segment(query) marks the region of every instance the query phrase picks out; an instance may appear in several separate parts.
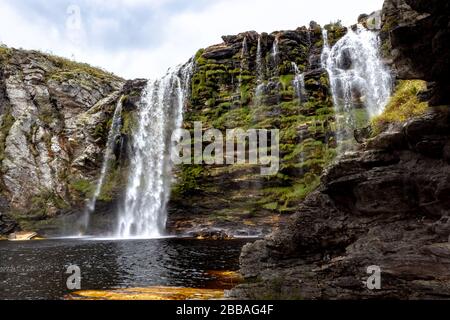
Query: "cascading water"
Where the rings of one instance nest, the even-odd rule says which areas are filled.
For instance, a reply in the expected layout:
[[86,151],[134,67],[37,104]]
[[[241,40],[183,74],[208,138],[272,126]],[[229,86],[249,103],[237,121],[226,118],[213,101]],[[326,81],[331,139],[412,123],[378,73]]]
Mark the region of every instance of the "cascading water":
[[264,80],[265,76],[263,60],[262,44],[261,41],[262,41],[261,36],[258,37],[257,50],[256,62],[257,80],[256,92],[255,94],[257,103],[259,104],[261,95],[263,94],[265,87]]
[[296,93],[298,99],[302,102],[306,100],[306,92],[304,75],[299,69],[296,63],[292,61],[292,67],[294,71],[295,75],[294,80],[293,82]]
[[82,233],[86,233],[89,226],[91,214],[95,211],[96,204],[99,196],[100,196],[104,183],[111,165],[112,161],[114,161],[114,148],[116,144],[117,139],[120,135],[122,124],[122,120],[121,116],[122,112],[122,96],[118,101],[113,117],[110,132],[109,132],[103,161],[101,171],[100,177],[98,180],[96,188],[92,197],[88,202],[86,206],[84,214],[82,219],[80,228]]
[[168,74],[159,80],[150,82],[141,103],[141,108],[138,115],[139,123],[138,127],[132,138],[132,153],[129,179],[123,206],[119,212],[117,237],[122,238],[138,237],[143,238],[155,238],[163,236],[167,217],[166,208],[170,195],[173,145],[172,144],[172,134],[182,126],[185,96],[189,89],[188,84],[192,73],[193,61],[187,65]]
[[247,37],[244,37],[242,44],[241,59],[240,71],[240,75],[238,81],[238,86],[236,90],[237,90],[238,94],[237,96],[242,100],[242,94],[241,90],[242,86],[242,80],[243,72],[247,67],[246,60],[248,56],[248,50]]
[[356,31],[349,28],[347,34],[342,38],[331,48],[329,44],[327,31],[323,29],[323,37],[324,43],[322,55],[322,64],[329,74],[331,90],[336,113],[338,147],[341,146],[343,141],[351,140],[357,119],[354,113],[363,107],[369,119],[382,113],[392,92],[393,80],[391,75],[383,63],[379,53],[380,43],[378,35],[375,31],[370,31],[359,25]]
[[[277,72],[277,67],[279,63],[279,41],[278,37],[276,37],[273,43],[272,51],[272,55],[274,66],[275,73],[278,73]],[[277,74],[275,74],[276,77]]]

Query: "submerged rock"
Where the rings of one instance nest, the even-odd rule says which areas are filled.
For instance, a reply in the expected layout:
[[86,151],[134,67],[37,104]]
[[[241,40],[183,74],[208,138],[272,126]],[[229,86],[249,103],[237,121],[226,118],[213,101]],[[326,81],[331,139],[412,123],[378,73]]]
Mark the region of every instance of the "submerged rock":
[[111,290],[99,291],[89,290],[91,291],[78,291],[71,294],[66,297],[67,300],[203,300],[220,299],[224,297],[224,291],[216,289],[205,289],[166,287],[151,287],[149,288],[132,288]]

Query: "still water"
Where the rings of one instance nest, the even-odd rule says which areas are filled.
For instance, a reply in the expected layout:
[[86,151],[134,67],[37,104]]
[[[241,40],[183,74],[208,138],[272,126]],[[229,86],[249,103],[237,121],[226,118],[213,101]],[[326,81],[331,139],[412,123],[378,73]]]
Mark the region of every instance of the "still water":
[[134,240],[125,241],[65,239],[67,240],[49,240],[25,242],[14,242],[0,241],[0,299],[62,299],[71,291],[67,289],[66,282],[70,275],[65,272],[70,265],[80,266],[82,278],[81,282],[82,290],[102,290],[122,288],[161,286],[197,288],[209,288],[215,279],[209,271],[234,271],[239,269],[238,260],[241,249],[249,240],[215,241],[184,239]]

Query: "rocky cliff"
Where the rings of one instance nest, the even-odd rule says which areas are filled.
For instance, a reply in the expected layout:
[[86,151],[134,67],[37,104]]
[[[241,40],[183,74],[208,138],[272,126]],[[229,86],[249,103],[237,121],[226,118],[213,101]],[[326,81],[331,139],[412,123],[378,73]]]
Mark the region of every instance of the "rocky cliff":
[[1,198],[0,231],[7,233],[19,227],[13,221],[19,221],[23,227],[83,208],[85,200],[92,191],[102,161],[104,149],[112,115],[119,99],[133,91],[129,82],[126,86],[125,80],[98,69],[57,57],[33,51],[16,50],[2,47],[0,53],[0,157],[1,174],[0,185]]
[[[321,27],[313,22],[309,26],[293,30],[259,34],[254,31],[223,37],[224,42],[199,51],[195,58],[195,65],[192,77],[192,90],[185,114],[184,128],[193,129],[194,121],[202,121],[204,130],[214,128],[223,131],[236,128],[280,129],[280,171],[276,176],[262,177],[259,166],[243,165],[221,165],[183,166],[177,171],[178,182],[175,186],[169,210],[170,226],[179,230],[218,229],[228,233],[242,235],[261,235],[271,231],[274,224],[281,223],[317,185],[323,168],[334,158],[336,145],[334,137],[334,110],[326,71],[322,69],[320,59],[323,43]],[[344,34],[347,30],[338,24],[326,25],[332,44]],[[301,72],[304,80],[304,91],[300,96],[295,82],[296,72]]]
[[[252,32],[223,37],[223,43],[199,51],[196,55],[189,98],[186,105],[184,127],[192,130],[194,121],[202,121],[204,131],[213,127],[220,130],[239,128],[281,129],[280,146],[282,159],[278,176],[264,177],[260,175],[260,167],[247,165],[183,166],[176,168],[176,180],[169,209],[169,230],[180,232],[205,230],[236,235],[267,234],[274,224],[284,220],[317,185],[323,168],[334,158],[336,144],[333,131],[333,107],[326,72],[321,68],[320,59],[323,43],[320,26],[312,22],[308,28],[259,34]],[[137,122],[136,113],[145,81],[126,81],[102,70],[39,52],[0,48],[0,85],[1,127],[0,133],[2,214],[1,225],[2,232],[7,233],[18,227],[14,220],[23,228],[33,230],[50,229],[61,230],[62,225],[73,225],[85,206],[85,202],[94,192],[102,163],[107,136],[116,104],[122,99],[124,103],[122,115],[122,137],[115,148],[116,160],[106,178],[93,218],[100,220],[96,224],[105,231],[114,219],[115,205],[123,194],[128,171],[127,146],[131,133]],[[332,44],[347,30],[338,24],[327,25]],[[294,80],[301,71],[304,84],[301,95]]]
[[393,59],[397,72],[398,79],[422,79],[429,82],[431,105],[450,104],[450,84],[448,76],[450,69],[449,55],[450,29],[450,2],[435,0],[431,1],[415,0],[388,0],[384,2],[383,15],[383,26],[385,45],[385,52]]
[[[360,150],[341,157],[325,171],[318,190],[309,196],[300,206],[290,222],[265,239],[244,247],[241,257],[241,271],[248,282],[232,291],[231,296],[251,298],[328,299],[392,298],[408,299],[427,298],[449,298],[450,264],[449,223],[450,201],[450,121],[448,105],[431,109],[426,114],[396,125],[362,143]],[[448,3],[439,1],[386,0],[383,12],[385,45],[393,58],[399,77],[405,79],[418,78],[434,82],[432,94],[419,94],[420,99],[431,98],[431,104],[445,101],[445,88],[448,82],[437,69],[448,67],[448,41],[440,42],[448,30]],[[381,272],[381,290],[370,290],[367,285],[371,266],[377,266]]]

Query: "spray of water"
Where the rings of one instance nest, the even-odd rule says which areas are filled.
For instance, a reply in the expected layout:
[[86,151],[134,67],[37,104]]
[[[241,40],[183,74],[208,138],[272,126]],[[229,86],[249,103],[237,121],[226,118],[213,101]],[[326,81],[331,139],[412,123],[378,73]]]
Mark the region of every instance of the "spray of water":
[[121,116],[122,112],[122,96],[118,101],[113,117],[110,131],[108,135],[103,162],[102,164],[100,176],[97,182],[96,188],[91,198],[88,202],[85,208],[84,214],[81,223],[81,233],[84,234],[86,233],[89,227],[91,215],[95,210],[96,205],[98,198],[100,195],[108,173],[112,163],[115,159],[114,150],[118,136],[119,138],[122,125],[122,120]]
[[324,44],[321,58],[323,67],[327,70],[330,79],[330,83],[336,115],[338,144],[352,138],[352,132],[356,125],[355,110],[363,108],[369,119],[382,113],[392,92],[393,80],[391,75],[382,60],[379,53],[380,43],[377,32],[367,30],[360,25],[355,32],[350,27],[347,34],[332,47],[329,46],[328,33],[324,28],[323,33]]
[[185,66],[169,72],[162,79],[150,82],[142,100],[138,116],[139,125],[132,137],[132,151],[129,180],[123,205],[119,212],[117,234],[117,238],[157,238],[164,235],[167,217],[166,208],[170,196],[172,163],[172,134],[182,126],[184,102],[188,89],[193,66],[192,62]]
[[299,69],[296,63],[292,61],[292,67],[294,71],[295,75],[293,82],[297,97],[301,102],[306,100],[307,96],[307,94],[305,86],[305,79],[304,75]]

